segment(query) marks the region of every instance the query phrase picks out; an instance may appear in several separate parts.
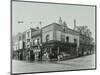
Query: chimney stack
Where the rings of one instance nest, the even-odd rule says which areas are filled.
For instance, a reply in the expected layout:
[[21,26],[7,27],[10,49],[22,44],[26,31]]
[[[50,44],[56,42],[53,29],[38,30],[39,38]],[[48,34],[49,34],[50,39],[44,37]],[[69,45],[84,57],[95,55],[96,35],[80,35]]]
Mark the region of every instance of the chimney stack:
[[63,18],[59,17],[59,24],[62,25],[63,23],[62,24],[62,19]]
[[76,19],[74,19],[74,29],[76,29]]
[[40,27],[36,27],[37,31],[39,28]]

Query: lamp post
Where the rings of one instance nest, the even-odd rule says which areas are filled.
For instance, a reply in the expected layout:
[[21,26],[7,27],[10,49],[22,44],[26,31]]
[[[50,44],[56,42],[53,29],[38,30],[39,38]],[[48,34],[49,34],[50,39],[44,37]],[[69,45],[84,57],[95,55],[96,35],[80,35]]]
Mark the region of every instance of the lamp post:
[[40,61],[42,61],[42,45],[43,47],[42,42],[42,22],[41,21],[39,22],[40,26],[40,36],[41,40],[40,47]]

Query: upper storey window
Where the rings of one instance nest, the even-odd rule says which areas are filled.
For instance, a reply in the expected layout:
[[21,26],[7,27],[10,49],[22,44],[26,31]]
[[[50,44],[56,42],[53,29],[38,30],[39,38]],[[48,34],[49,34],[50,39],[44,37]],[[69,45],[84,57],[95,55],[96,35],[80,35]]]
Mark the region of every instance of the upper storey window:
[[49,35],[46,35],[46,42],[50,41],[49,40]]
[[76,44],[77,43],[77,39],[74,39],[74,43]]
[[37,39],[37,43],[38,45],[40,40],[38,39]]
[[21,41],[21,37],[20,35],[18,40]]
[[64,42],[65,42],[65,35],[61,35],[61,41]]
[[30,39],[27,39],[27,42],[30,42]]
[[69,42],[69,37],[67,35],[66,39],[66,42]]
[[30,37],[30,32],[27,32],[27,36]]

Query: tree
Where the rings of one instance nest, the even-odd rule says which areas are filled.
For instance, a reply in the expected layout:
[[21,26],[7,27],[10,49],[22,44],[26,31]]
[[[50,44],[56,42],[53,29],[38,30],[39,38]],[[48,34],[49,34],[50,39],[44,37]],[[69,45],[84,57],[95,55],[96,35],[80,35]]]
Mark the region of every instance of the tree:
[[79,34],[82,34],[86,36],[91,37],[91,33],[92,34],[89,28],[87,27],[89,26],[77,26],[77,31],[81,33]]

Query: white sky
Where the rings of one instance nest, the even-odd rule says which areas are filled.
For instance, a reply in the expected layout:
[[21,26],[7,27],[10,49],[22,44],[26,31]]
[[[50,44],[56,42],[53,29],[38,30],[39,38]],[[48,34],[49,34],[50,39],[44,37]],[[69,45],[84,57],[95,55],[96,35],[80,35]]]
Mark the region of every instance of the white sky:
[[[53,4],[39,3],[23,2],[18,2],[14,1],[12,4],[12,25],[13,35],[17,34],[18,32],[22,32],[30,28],[31,27],[33,28],[39,26],[39,22],[42,21],[42,27],[54,22],[57,22],[57,24],[60,16],[61,16],[63,21],[67,21],[66,22],[68,26],[68,27],[73,29],[74,25],[74,19],[76,19],[77,26],[86,25],[87,25],[90,30],[91,30],[93,38],[95,34],[95,7],[85,6],[68,5]],[[22,21],[25,23],[20,23],[19,25],[18,21]],[[30,23],[31,22],[33,23]]]

